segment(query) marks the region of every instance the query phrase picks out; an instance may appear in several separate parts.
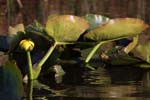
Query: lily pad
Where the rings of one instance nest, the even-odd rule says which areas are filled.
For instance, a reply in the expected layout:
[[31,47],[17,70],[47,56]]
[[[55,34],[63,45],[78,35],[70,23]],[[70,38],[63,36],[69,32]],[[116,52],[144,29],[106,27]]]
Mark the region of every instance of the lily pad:
[[86,38],[96,41],[102,41],[114,39],[121,38],[129,36],[133,36],[139,34],[147,28],[148,28],[148,25],[146,24],[145,23],[143,20],[135,18],[115,18],[117,19],[113,19],[108,22],[104,24],[99,26],[96,28],[92,30],[86,34],[85,35]]
[[64,42],[72,41],[76,41],[80,36],[89,26],[88,20],[87,22],[84,18],[83,18],[71,15],[61,15],[59,16],[55,16],[47,20],[46,27],[45,29],[47,33],[50,37],[53,37],[55,41]]
[[91,25],[90,26],[88,29],[89,30],[91,30],[97,27],[98,26],[99,26],[109,21],[110,19],[107,17],[100,15],[92,14],[88,14],[82,17],[89,21]]
[[14,27],[10,26],[8,32],[9,33],[8,36],[8,43],[10,51],[14,49],[17,45],[19,42],[23,37],[25,33],[24,26],[23,24],[19,24]]
[[110,50],[105,53],[102,53],[101,55],[101,59],[107,64],[114,65],[112,66],[126,65],[132,65],[143,62],[141,59],[131,56],[127,54],[123,51],[120,51],[122,50],[118,48],[114,48]]
[[140,54],[141,59],[147,62],[148,63],[150,63],[150,41],[145,42],[147,43],[141,44],[139,44],[135,49],[137,53],[138,51],[139,56]]

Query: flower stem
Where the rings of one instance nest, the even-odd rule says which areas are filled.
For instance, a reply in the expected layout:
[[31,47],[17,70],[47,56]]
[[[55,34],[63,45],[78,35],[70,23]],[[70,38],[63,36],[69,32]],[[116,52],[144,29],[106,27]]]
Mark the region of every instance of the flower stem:
[[54,50],[57,45],[57,42],[55,42],[49,49],[45,55],[36,66],[36,69],[39,69],[35,72],[36,74],[34,76],[35,79],[39,76],[41,69],[42,66],[50,56]]
[[30,80],[28,84],[28,90],[29,88],[28,92],[28,96],[29,100],[33,100],[33,80]]
[[101,41],[95,46],[94,47],[87,57],[86,56],[85,63],[89,63],[89,62],[95,53],[100,47],[103,43],[104,44],[117,40],[122,39],[127,37],[126,35],[125,37],[121,37],[109,40],[103,41]]
[[38,64],[37,66],[40,67],[43,65],[52,53],[54,50],[57,44],[56,41],[49,49],[48,51]]
[[27,51],[27,55],[28,67],[28,76],[29,80],[33,80],[32,65],[32,61],[31,58],[30,51]]

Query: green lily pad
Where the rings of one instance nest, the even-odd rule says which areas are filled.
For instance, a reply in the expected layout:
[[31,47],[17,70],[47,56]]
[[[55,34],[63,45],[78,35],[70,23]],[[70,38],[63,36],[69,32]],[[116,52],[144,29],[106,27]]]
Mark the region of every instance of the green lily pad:
[[83,20],[83,18],[71,15],[62,15],[58,16],[55,16],[47,20],[46,27],[45,29],[47,33],[50,37],[53,37],[55,41],[64,42],[72,41],[76,41],[80,36],[89,26],[88,20],[87,22],[84,18]]
[[143,62],[142,60],[135,57],[129,55],[122,51],[120,50],[122,49],[118,50],[115,48],[111,49],[113,50],[107,51],[105,54],[104,52],[102,57],[101,55],[101,59],[106,63],[114,66],[118,65],[116,66],[121,65],[132,65]]
[[134,37],[133,36],[133,41],[127,45],[124,49],[124,52],[128,53],[127,54],[133,50],[136,46],[138,44],[139,36],[138,35]]
[[121,38],[129,36],[133,36],[139,34],[147,28],[148,26],[144,21],[139,19],[133,18],[116,18],[118,19],[113,19],[108,22],[104,24],[99,26],[96,28],[92,30],[86,34],[85,35],[86,38],[96,41],[102,41],[114,39]]
[[113,58],[111,62],[110,60],[112,66],[113,65],[132,65],[136,64],[143,61],[140,61],[142,60],[129,56],[122,56],[121,58],[121,56],[117,58]]
[[137,53],[138,51],[139,56],[140,54],[141,59],[147,62],[148,63],[150,63],[150,41],[145,42],[147,43],[139,44],[135,49]]
[[82,17],[89,21],[91,25],[90,26],[88,29],[89,30],[91,30],[97,27],[98,26],[99,26],[109,21],[110,19],[107,17],[100,15],[92,14],[88,14]]

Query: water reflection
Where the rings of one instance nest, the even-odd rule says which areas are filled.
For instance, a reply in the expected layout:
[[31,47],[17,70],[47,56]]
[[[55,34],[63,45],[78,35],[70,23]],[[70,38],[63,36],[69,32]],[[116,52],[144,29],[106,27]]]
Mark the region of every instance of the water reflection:
[[[49,99],[56,100],[144,100],[149,100],[150,98],[150,92],[146,90],[145,92],[145,88],[149,88],[150,89],[149,85],[149,74],[145,74],[143,77],[144,70],[137,68],[127,67],[121,68],[104,68],[100,67],[95,71],[84,71],[84,73],[82,73],[79,79],[80,81],[82,76],[82,82],[79,84],[74,84],[67,82],[60,84],[56,87],[55,85],[53,88],[51,84],[44,84],[40,83],[37,81],[32,83],[33,85],[31,91],[29,92],[30,94],[32,90],[33,91],[30,100],[51,100]],[[148,83],[147,85],[146,85],[142,83]],[[68,80],[64,80],[66,81],[70,81],[70,79]],[[26,97],[24,100],[28,100]]]

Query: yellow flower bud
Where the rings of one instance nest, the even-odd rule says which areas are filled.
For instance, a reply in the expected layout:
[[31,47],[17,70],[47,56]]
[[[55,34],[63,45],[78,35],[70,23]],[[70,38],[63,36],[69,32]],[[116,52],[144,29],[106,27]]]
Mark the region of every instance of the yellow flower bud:
[[32,51],[34,47],[34,42],[30,40],[25,39],[19,42],[21,43],[19,44],[21,48],[25,50],[26,51]]

